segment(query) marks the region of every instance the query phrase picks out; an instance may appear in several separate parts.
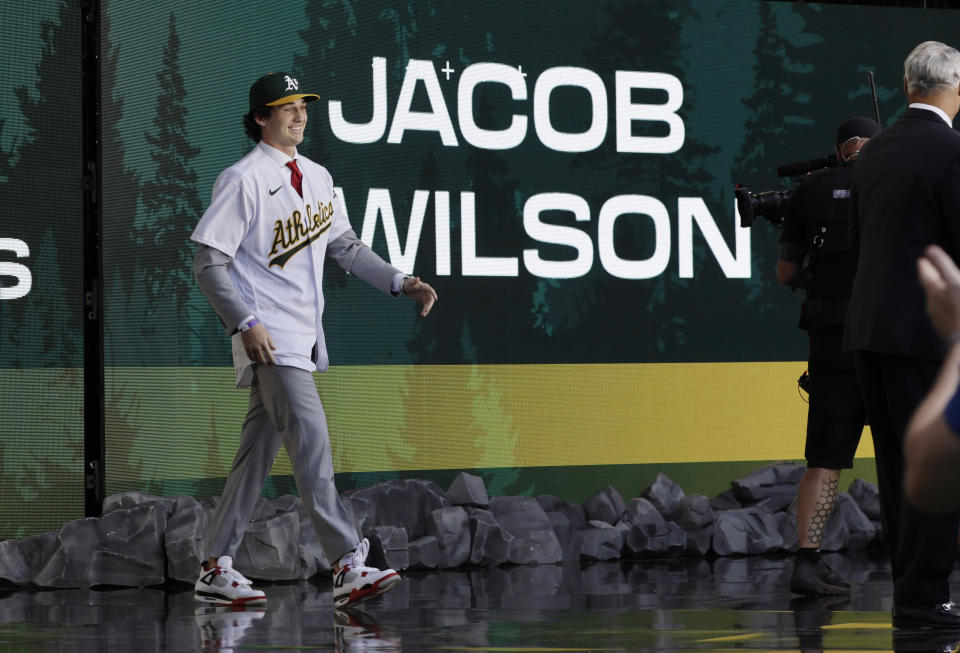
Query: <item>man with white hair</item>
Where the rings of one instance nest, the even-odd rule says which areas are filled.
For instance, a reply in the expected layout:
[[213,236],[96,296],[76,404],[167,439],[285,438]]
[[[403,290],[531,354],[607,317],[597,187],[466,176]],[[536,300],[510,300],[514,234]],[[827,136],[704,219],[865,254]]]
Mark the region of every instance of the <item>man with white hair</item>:
[[934,383],[945,349],[927,314],[915,264],[928,245],[937,244],[955,260],[960,252],[960,136],[951,126],[960,106],[960,51],[941,43],[929,41],[918,45],[905,60],[904,90],[910,106],[894,124],[871,139],[862,152],[851,185],[851,237],[858,246],[858,264],[846,321],[844,347],[855,352],[857,373],[874,442],[885,546],[890,555],[894,586],[893,624],[898,628],[960,628],[960,606],[950,601],[948,581],[956,556],[960,512],[934,516],[921,514],[903,498],[903,442],[909,418]]

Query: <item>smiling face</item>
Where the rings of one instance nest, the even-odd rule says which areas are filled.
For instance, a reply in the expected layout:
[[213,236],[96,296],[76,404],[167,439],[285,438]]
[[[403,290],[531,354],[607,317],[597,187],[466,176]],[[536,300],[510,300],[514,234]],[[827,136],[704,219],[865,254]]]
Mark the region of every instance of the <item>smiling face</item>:
[[307,122],[306,101],[302,98],[292,102],[274,107],[268,117],[256,116],[255,120],[261,127],[262,140],[269,145],[276,148],[293,157],[297,146],[303,141],[305,127]]

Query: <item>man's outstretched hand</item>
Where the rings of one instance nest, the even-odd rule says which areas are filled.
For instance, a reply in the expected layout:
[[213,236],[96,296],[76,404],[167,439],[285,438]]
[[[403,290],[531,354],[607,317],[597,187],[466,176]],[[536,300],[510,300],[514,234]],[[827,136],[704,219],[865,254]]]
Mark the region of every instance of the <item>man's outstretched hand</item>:
[[438,298],[436,291],[430,285],[423,281],[418,277],[410,277],[405,281],[403,289],[405,294],[423,305],[420,315],[424,317],[428,315]]

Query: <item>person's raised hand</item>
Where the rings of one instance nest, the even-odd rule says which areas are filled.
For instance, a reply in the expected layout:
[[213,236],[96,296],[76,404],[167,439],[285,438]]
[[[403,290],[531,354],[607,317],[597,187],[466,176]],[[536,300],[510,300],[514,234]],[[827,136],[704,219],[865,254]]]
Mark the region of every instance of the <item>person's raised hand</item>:
[[960,336],[960,270],[952,259],[943,249],[936,245],[929,245],[917,262],[919,282],[925,293],[927,312],[936,330],[943,339],[952,343]]

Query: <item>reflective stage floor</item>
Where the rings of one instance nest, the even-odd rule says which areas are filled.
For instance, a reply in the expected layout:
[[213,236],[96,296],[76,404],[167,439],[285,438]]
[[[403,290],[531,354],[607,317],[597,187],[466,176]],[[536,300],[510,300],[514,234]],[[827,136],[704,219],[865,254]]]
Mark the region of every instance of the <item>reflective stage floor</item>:
[[[266,608],[241,611],[195,604],[191,587],[183,585],[158,588],[30,591],[0,588],[0,651],[44,652],[265,651],[375,650],[380,651],[884,651],[951,651],[960,646],[960,634],[893,631],[890,618],[892,588],[885,558],[861,552],[827,557],[831,564],[853,583],[851,597],[807,600],[792,595],[786,587],[793,564],[790,557],[724,558],[713,560],[630,561],[407,573],[402,584],[391,593],[363,604],[363,612],[334,612],[330,582],[261,585],[269,598]],[[955,572],[952,582],[955,597],[960,596],[960,576]]]

